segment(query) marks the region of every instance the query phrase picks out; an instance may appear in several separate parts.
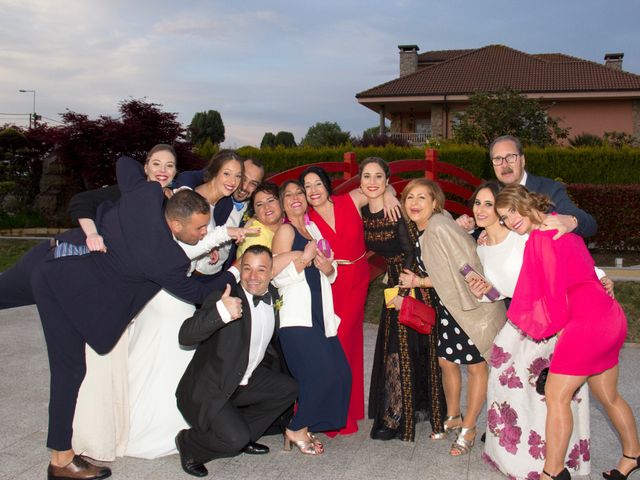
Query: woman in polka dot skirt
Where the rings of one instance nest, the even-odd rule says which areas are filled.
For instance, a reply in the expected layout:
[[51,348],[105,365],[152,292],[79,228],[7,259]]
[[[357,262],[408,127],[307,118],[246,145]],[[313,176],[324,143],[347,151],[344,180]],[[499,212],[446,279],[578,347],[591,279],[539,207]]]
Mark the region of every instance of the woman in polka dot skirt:
[[[459,434],[449,450],[452,457],[468,454],[476,441],[476,422],[486,398],[488,371],[486,359],[491,349],[494,337],[505,322],[505,309],[502,302],[481,303],[471,294],[459,269],[467,263],[482,275],[482,267],[477,255],[475,241],[443,210],[445,199],[444,194],[438,184],[428,179],[420,178],[410,182],[403,191],[401,202],[408,216],[422,233],[419,240],[420,255],[439,299],[435,304],[440,323],[437,352],[441,369],[447,406],[447,418],[444,425],[445,433],[441,438],[453,430]],[[460,401],[462,384],[460,367],[463,363],[467,368],[467,402],[465,416],[462,415]],[[399,278],[403,286],[419,286],[421,279],[407,271]]]

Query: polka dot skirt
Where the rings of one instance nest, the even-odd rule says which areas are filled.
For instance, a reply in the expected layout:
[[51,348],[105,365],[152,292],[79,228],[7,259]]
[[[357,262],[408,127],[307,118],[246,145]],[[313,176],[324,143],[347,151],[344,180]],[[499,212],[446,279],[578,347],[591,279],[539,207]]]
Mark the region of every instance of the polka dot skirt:
[[447,310],[441,301],[438,299],[437,311],[439,318],[439,335],[437,347],[437,356],[458,364],[471,364],[478,363],[484,360],[475,345]]

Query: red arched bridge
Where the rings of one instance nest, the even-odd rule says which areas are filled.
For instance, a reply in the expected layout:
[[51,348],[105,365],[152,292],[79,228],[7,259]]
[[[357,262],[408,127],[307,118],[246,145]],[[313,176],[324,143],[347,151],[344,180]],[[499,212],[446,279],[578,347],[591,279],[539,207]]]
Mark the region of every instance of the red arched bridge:
[[[418,172],[425,177],[435,181],[440,185],[446,195],[445,209],[454,214],[472,214],[466,203],[477,186],[481,183],[482,179],[459,167],[440,161],[438,155],[438,151],[434,149],[426,149],[424,159],[405,159],[389,162],[390,173],[390,183],[399,195],[411,178],[402,177],[401,174],[412,174],[413,179]],[[344,193],[359,187],[358,165],[355,152],[346,152],[343,156],[343,162],[321,162],[299,166],[270,176],[269,180],[279,185],[287,180],[298,179],[299,175],[309,166],[313,165],[324,168],[331,177],[334,193]],[[385,264],[383,259],[375,255],[370,255],[369,260],[371,267],[371,279],[385,271]]]

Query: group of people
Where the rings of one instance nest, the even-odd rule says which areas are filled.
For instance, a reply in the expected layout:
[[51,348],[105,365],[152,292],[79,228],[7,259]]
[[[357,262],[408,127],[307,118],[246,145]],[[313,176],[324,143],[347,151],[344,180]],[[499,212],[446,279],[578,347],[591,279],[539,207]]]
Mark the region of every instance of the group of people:
[[[570,473],[589,474],[589,385],[620,435],[623,457],[605,477],[619,480],[640,467],[640,447],[633,412],[617,391],[618,355],[626,334],[626,318],[613,296],[613,284],[597,270],[581,238],[595,234],[595,220],[572,203],[561,184],[526,172],[522,146],[516,138],[504,135],[490,145],[490,157],[498,180],[481,184],[470,199],[474,217],[453,218],[445,209],[445,196],[437,183],[423,178],[410,181],[397,199],[386,161],[373,156],[360,162],[360,187],[346,194],[333,194],[330,176],[315,165],[279,186],[265,181],[263,164],[225,149],[217,153],[203,171],[177,173],[177,158],[171,146],[160,144],[150,150],[144,165],[124,156],[116,162],[118,185],[76,195],[69,206],[71,217],[81,226],[33,248],[15,266],[0,275],[0,309],[37,303],[45,334],[51,370],[48,446],[51,450],[48,478],[108,478],[111,470],[91,464],[76,452],[104,461],[123,455],[152,458],[179,452],[182,468],[193,476],[206,476],[209,460],[240,454],[266,454],[270,448],[257,442],[264,433],[283,433],[285,450],[295,446],[302,454],[321,455],[326,449],[317,432],[331,436],[354,433],[364,415],[363,318],[369,280],[367,250],[383,256],[387,265],[385,283],[395,292],[384,302],[377,336],[368,405],[372,439],[414,441],[417,422],[429,421],[434,442],[455,436],[448,452],[453,456],[467,455],[477,441],[479,415],[487,405],[485,461],[513,479],[570,479]],[[435,319],[426,331],[404,321],[416,302]],[[467,369],[466,410],[461,412],[462,365]]]

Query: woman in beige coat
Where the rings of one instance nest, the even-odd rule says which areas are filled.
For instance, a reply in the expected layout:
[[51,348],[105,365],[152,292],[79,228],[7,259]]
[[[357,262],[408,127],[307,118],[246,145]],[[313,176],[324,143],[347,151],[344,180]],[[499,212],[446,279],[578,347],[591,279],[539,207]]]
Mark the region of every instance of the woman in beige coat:
[[[447,418],[444,426],[445,434],[455,430],[459,434],[451,447],[450,454],[456,456],[468,453],[475,443],[477,418],[485,401],[488,376],[487,358],[491,350],[493,339],[505,322],[505,310],[502,302],[481,303],[471,294],[460,269],[467,263],[482,275],[482,267],[477,255],[475,241],[443,210],[445,197],[438,183],[422,178],[411,181],[403,191],[401,202],[409,219],[415,222],[421,234],[419,241],[420,255],[428,273],[429,278],[420,278],[408,271],[401,275],[400,281],[403,287],[426,287],[433,286],[439,298],[436,309],[439,322],[439,335],[437,352],[441,369],[447,406]],[[461,383],[461,364],[467,365],[467,408],[463,418],[460,407]]]

